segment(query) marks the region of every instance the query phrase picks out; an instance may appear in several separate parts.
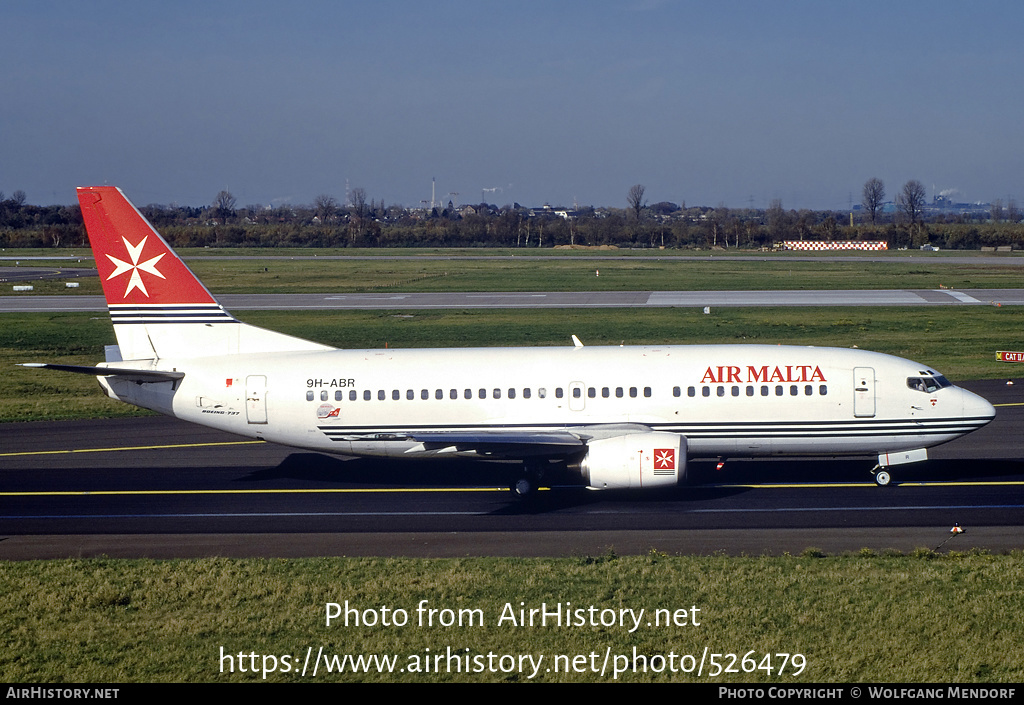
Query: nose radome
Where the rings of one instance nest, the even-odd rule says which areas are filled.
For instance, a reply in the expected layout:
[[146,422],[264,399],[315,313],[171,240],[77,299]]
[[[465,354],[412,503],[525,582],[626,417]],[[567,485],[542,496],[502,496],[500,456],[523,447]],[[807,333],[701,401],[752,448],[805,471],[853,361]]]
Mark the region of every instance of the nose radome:
[[963,397],[963,414],[965,417],[978,418],[987,418],[989,422],[995,417],[996,413],[995,407],[986,399],[976,394],[965,390],[961,390]]

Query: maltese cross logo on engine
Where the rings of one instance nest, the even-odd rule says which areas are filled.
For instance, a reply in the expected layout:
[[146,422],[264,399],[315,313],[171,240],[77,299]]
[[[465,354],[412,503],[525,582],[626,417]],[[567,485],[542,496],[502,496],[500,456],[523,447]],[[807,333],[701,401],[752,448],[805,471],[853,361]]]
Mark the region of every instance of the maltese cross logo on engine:
[[150,297],[139,271],[140,270],[165,280],[164,275],[156,269],[156,265],[163,257],[166,252],[141,263],[139,261],[148,237],[144,237],[138,245],[134,246],[122,237],[124,243],[131,259],[130,263],[116,258],[107,253],[106,256],[116,267],[114,271],[107,279],[108,281],[127,272],[131,271],[124,297],[126,299],[133,289],[139,289],[145,296]]
[[655,449],[655,469],[675,469],[675,449]]

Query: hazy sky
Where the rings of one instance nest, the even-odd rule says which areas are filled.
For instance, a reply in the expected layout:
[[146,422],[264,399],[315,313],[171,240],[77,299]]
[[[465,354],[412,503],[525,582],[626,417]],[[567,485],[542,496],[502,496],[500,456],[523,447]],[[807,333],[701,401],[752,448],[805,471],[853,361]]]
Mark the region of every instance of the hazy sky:
[[957,189],[956,200],[1024,199],[1024,93],[1019,86],[1024,60],[1024,2],[907,1],[552,1],[194,2],[5,0],[0,3],[0,191],[25,190],[30,204],[71,203],[76,185],[117,184],[137,203],[209,204],[222,188],[233,192],[239,204],[308,203],[323,192],[344,201],[346,180],[373,199],[413,206],[430,197],[433,176],[439,201],[478,202],[625,207],[629,186],[644,183],[649,203],[665,200],[691,205],[764,206],[778,197],[786,208],[847,208],[870,176],[883,179],[889,199],[907,179],[919,179],[929,190]]

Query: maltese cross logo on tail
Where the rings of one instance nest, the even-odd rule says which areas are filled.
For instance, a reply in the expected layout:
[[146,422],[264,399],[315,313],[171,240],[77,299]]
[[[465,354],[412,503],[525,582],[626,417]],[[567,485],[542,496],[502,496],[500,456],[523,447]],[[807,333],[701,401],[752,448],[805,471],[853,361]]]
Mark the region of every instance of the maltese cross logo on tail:
[[125,238],[121,237],[129,254],[131,262],[125,262],[106,253],[106,257],[115,265],[115,270],[107,277],[108,281],[127,272],[131,271],[124,297],[126,299],[133,289],[139,289],[145,296],[150,297],[140,274],[140,270],[165,280],[164,275],[156,269],[156,264],[164,257],[164,253],[143,262],[139,262],[148,237],[144,237],[138,245],[134,246]]

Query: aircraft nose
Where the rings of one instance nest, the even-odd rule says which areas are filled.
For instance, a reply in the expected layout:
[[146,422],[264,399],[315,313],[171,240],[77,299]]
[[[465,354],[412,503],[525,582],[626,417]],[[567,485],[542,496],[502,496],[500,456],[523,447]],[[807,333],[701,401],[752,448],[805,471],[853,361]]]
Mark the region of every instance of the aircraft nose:
[[961,390],[963,397],[963,416],[970,418],[982,418],[987,419],[985,423],[987,423],[995,417],[996,411],[993,405],[986,399],[976,394],[965,390]]

